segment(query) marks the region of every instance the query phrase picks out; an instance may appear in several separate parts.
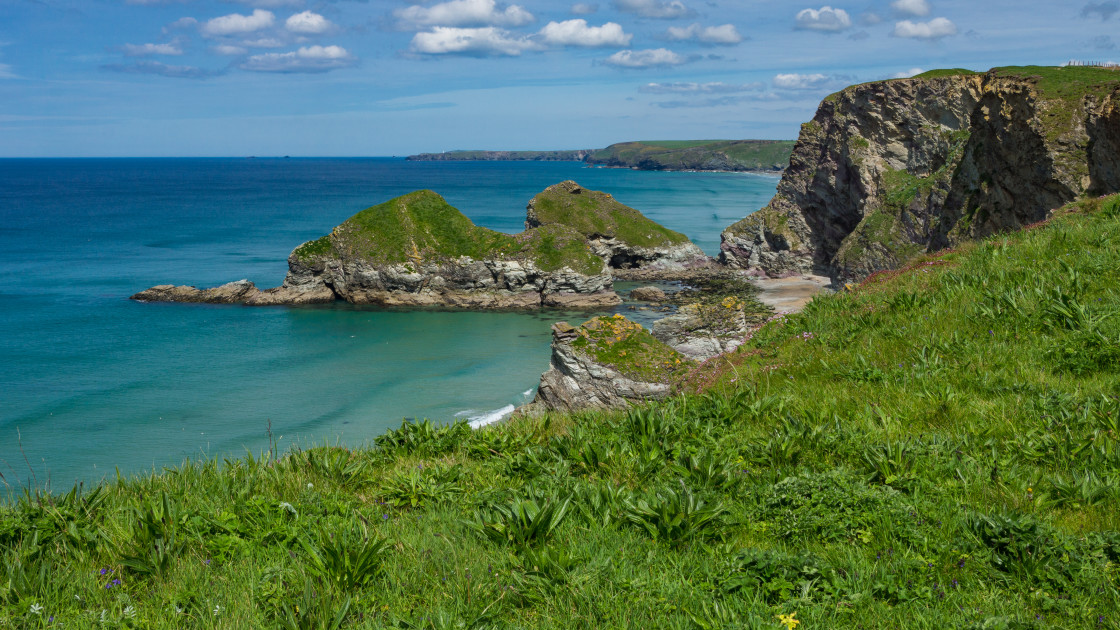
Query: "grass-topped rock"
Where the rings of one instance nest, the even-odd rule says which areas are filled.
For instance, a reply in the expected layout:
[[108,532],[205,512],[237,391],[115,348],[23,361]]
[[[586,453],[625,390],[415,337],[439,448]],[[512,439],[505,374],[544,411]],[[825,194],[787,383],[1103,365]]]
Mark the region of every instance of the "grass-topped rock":
[[648,330],[618,313],[610,317],[596,317],[576,328],[563,321],[553,326],[552,355],[550,369],[542,375],[538,392],[531,409],[576,410],[591,408],[622,408],[636,402],[661,399],[670,394],[674,385],[696,363],[653,336]]
[[242,303],[251,305],[306,304],[343,300],[353,303],[392,306],[443,306],[469,308],[529,308],[544,307],[597,308],[619,304],[610,269],[678,270],[711,262],[686,236],[659,225],[604,193],[584,190],[572,181],[546,188],[529,203],[525,231],[512,235],[478,226],[434,191],[421,189],[358,212],[323,237],[299,245],[288,258],[289,271],[282,286],[262,291],[247,283],[206,290],[160,285],[132,296],[138,300]]
[[984,73],[961,70],[937,70],[908,79],[882,81],[852,86],[823,100],[814,119],[804,126],[776,195],[767,207],[728,228],[722,236],[722,260],[731,266],[760,269],[772,277],[815,271],[842,280],[860,279],[876,271],[898,267],[917,255],[1044,220],[1052,210],[1087,193],[1097,195],[1120,191],[1120,72],[1103,67],[999,67]]
[[701,250],[684,235],[664,227],[649,219],[636,210],[617,201],[608,193],[586,189],[573,181],[569,180],[549,187],[531,199],[527,207],[526,230],[551,225],[562,225],[576,230],[587,239],[592,251],[608,261],[609,266],[616,269],[648,268],[677,269],[704,264],[708,260]]

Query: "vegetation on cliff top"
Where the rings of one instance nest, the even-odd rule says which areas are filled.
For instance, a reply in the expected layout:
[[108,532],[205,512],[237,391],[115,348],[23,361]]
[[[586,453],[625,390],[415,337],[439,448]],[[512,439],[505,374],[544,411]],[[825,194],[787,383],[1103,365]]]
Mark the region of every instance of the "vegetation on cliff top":
[[578,337],[572,344],[574,349],[636,381],[671,384],[678,380],[693,366],[694,362],[657,339],[638,323],[631,321],[620,314],[610,317],[596,317],[582,324],[577,330]]
[[665,247],[690,242],[687,236],[664,227],[642,215],[639,211],[617,201],[609,194],[580,187],[576,182],[567,181],[549,187],[534,197],[529,204],[529,219],[531,223],[543,225],[560,225],[570,227],[588,238],[602,237],[615,238],[630,246],[651,247]]
[[743,348],[694,368],[691,384],[704,392],[621,412],[528,417],[482,431],[410,421],[363,449],[322,448],[225,462],[194,463],[61,496],[30,494],[0,511],[0,627],[301,628],[824,628],[1097,629],[1120,627],[1120,250],[1120,197],[1076,203],[1047,225],[966,245],[813,302],[800,314],[779,317],[753,332]]
[[778,171],[787,167],[794,143],[790,141],[748,140],[698,140],[694,141],[642,141],[618,143],[590,154],[585,161],[591,164],[636,168],[644,170],[714,170],[751,171]]
[[425,190],[411,193],[361,211],[334,229],[330,235],[305,243],[295,250],[295,256],[305,261],[320,256],[334,255],[346,258],[359,258],[375,264],[419,264],[424,262],[452,260],[464,256],[477,260],[504,259],[529,261],[548,272],[567,266],[587,275],[601,273],[603,261],[589,251],[582,235],[572,228],[562,225],[551,225],[514,235],[506,234],[478,226],[434,192]]

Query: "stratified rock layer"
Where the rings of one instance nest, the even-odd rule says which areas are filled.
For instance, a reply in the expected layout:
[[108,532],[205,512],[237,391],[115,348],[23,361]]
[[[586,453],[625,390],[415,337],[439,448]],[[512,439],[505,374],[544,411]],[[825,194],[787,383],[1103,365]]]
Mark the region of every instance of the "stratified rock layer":
[[1051,211],[1083,194],[1102,194],[1120,190],[1120,72],[1090,68],[1005,68],[984,74],[941,72],[929,77],[876,82],[851,87],[824,100],[812,121],[803,125],[789,165],[769,206],[726,229],[722,236],[721,261],[732,267],[760,269],[772,278],[816,271],[840,280],[859,279],[879,270],[897,267],[914,255],[1044,220]]
[[563,321],[552,326],[553,341],[550,368],[542,375],[535,399],[526,411],[543,410],[572,411],[591,408],[624,408],[635,402],[662,399],[671,394],[671,388],[669,384],[648,382],[631,379],[613,368],[597,362],[590,356],[576,349],[573,344],[579,337],[579,329]]

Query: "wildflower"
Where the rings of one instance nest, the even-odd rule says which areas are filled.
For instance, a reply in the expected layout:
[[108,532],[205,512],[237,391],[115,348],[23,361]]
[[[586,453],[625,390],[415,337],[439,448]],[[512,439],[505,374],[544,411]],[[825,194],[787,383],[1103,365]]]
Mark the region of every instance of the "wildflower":
[[801,623],[799,620],[795,619],[796,611],[795,611],[787,615],[778,614],[779,623],[785,626],[787,630],[793,630]]
[[313,484],[309,482],[307,485],[308,490],[309,489],[313,489]]

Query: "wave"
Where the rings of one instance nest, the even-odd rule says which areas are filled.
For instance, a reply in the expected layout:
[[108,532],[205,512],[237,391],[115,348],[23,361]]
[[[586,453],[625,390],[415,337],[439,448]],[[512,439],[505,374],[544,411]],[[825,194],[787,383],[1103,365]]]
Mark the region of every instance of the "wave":
[[514,412],[515,406],[510,404],[498,409],[479,413],[474,410],[467,410],[456,413],[454,417],[466,417],[471,428],[478,429],[499,422]]

